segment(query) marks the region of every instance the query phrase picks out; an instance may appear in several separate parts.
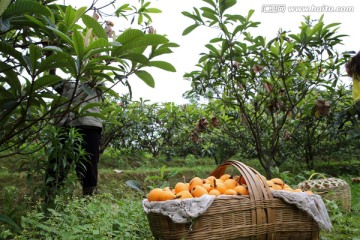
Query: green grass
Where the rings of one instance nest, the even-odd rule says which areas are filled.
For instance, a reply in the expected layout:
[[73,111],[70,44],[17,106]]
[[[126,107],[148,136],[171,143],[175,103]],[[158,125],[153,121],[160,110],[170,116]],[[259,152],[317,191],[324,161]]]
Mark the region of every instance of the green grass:
[[[92,239],[152,239],[146,216],[142,208],[141,202],[144,195],[130,188],[125,182],[132,179],[139,180],[145,192],[147,186],[160,183],[161,169],[165,165],[164,176],[170,176],[169,182],[172,187],[175,183],[182,180],[182,176],[186,176],[187,182],[194,176],[206,177],[216,166],[212,159],[176,158],[168,162],[164,159],[157,160],[139,157],[126,159],[122,163],[109,154],[104,154],[100,162],[99,177],[99,184],[100,194],[90,199],[81,198],[79,183],[70,182],[67,186],[68,191],[59,197],[55,206],[50,211],[44,212],[42,202],[37,200],[34,187],[41,185],[42,178],[35,176],[28,178],[21,170],[19,173],[19,165],[16,157],[0,160],[0,215],[11,217],[22,230],[17,233],[15,228],[8,224],[0,224],[0,239],[65,239]],[[348,213],[343,212],[335,202],[325,202],[334,227],[331,233],[321,232],[321,239],[326,240],[340,239],[359,240],[360,212],[360,184],[352,183],[349,175],[340,176],[345,179],[351,187],[352,193],[352,211]],[[297,182],[300,174],[304,179],[307,175],[291,168],[279,170],[279,175],[292,181]],[[244,162],[248,165],[260,170],[256,160]],[[115,169],[123,170],[123,173],[114,173]],[[153,177],[152,181],[144,181],[149,177]]]

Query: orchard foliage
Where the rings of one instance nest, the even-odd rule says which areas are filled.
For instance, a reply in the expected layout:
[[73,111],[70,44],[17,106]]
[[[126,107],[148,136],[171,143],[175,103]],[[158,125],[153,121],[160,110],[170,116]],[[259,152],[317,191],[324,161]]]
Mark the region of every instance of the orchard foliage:
[[[205,6],[199,9],[195,8],[193,12],[183,12],[183,15],[192,19],[195,23],[184,30],[183,36],[200,27],[206,27],[219,30],[218,36],[206,44],[207,52],[202,53],[197,65],[198,69],[184,75],[192,84],[192,89],[186,93],[190,97],[201,96],[210,99],[217,99],[229,110],[236,112],[242,125],[234,138],[240,138],[254,149],[259,162],[266,171],[267,177],[271,176],[271,167],[281,163],[281,156],[283,141],[289,141],[292,134],[297,134],[300,128],[305,128],[309,126],[303,121],[312,121],[314,117],[318,118],[324,116],[313,110],[316,100],[333,100],[337,94],[341,98],[339,83],[341,75],[340,69],[346,59],[335,50],[345,36],[337,33],[339,23],[325,24],[323,17],[312,21],[308,16],[301,24],[298,32],[292,32],[280,29],[276,37],[267,41],[264,36],[254,36],[250,31],[260,26],[260,22],[252,21],[254,10],[250,10],[246,16],[231,14],[230,9],[236,4],[236,0],[204,0]],[[312,144],[305,141],[299,148],[303,148],[306,155],[310,150],[306,144]],[[312,134],[306,130],[304,134]]]
[[[164,35],[156,34],[152,27],[150,32],[151,13],[157,13],[161,10],[149,7],[150,3],[140,0],[138,7],[125,4],[115,9],[113,16],[128,22],[128,17],[133,16],[132,20],[137,19],[138,28],[134,24],[118,32],[113,31],[114,22],[104,19],[100,11],[103,7],[95,7],[94,3],[89,7],[74,9],[71,5],[67,6],[56,4],[54,0],[45,1],[35,0],[19,0],[15,1],[0,1],[0,58],[0,152],[26,153],[28,145],[40,137],[43,129],[52,124],[52,119],[59,114],[58,108],[73,99],[64,99],[50,88],[63,80],[74,80],[77,84],[82,83],[89,87],[85,91],[96,89],[110,96],[117,95],[111,90],[115,85],[122,83],[129,86],[128,77],[134,74],[151,87],[155,87],[155,81],[152,75],[145,69],[149,67],[155,67],[168,71],[176,71],[170,63],[158,59],[161,55],[171,53],[171,48],[179,46],[167,39]],[[109,116],[114,109],[101,109],[105,112],[95,115],[107,121],[114,121],[103,116]],[[74,110],[79,116],[86,114],[86,109],[81,109],[77,106],[73,106],[67,111]]]
[[[63,80],[74,80],[79,83],[86,83],[89,87],[86,91],[96,89],[103,92],[104,100],[100,114],[94,114],[104,120],[104,127],[101,152],[109,146],[119,150],[134,151],[147,151],[154,157],[165,155],[167,159],[177,156],[184,157],[188,155],[212,157],[217,164],[236,155],[246,159],[257,157],[269,176],[273,167],[281,165],[289,159],[304,161],[311,168],[315,157],[323,153],[330,153],[346,148],[348,152],[354,146],[352,140],[358,136],[357,121],[348,86],[341,84],[342,67],[348,57],[336,51],[345,35],[338,34],[339,23],[326,24],[323,17],[315,20],[306,17],[297,31],[279,30],[275,38],[267,39],[263,36],[253,36],[252,31],[260,27],[262,23],[251,20],[255,11],[251,10],[244,16],[232,13],[232,8],[238,3],[234,0],[203,0],[204,6],[191,12],[182,12],[185,17],[192,19],[194,23],[183,31],[184,36],[201,28],[210,28],[218,30],[218,35],[205,46],[207,50],[200,55],[196,70],[185,74],[193,88],[184,95],[193,103],[185,105],[177,105],[173,103],[151,103],[143,98],[137,102],[131,100],[131,85],[127,78],[134,74],[151,87],[155,87],[155,80],[146,69],[153,66],[173,73],[176,69],[169,63],[161,60],[162,55],[171,53],[176,44],[169,41],[165,35],[157,34],[151,24],[151,14],[160,13],[160,9],[152,8],[150,2],[140,0],[135,4],[110,5],[82,7],[78,9],[59,4],[54,1],[24,0],[11,1],[7,0],[0,3],[0,124],[0,157],[18,153],[26,154],[43,148],[49,140],[45,135],[53,123],[53,118],[59,115],[59,107],[73,100],[61,98],[51,87]],[[116,84],[129,88],[130,97],[119,96],[112,90]],[[78,116],[87,114],[86,109],[71,105],[68,111],[75,111]],[[105,9],[114,5],[113,14],[105,14]],[[200,97],[209,100],[206,104],[196,103]],[[113,30],[120,24],[123,28],[118,31]]]

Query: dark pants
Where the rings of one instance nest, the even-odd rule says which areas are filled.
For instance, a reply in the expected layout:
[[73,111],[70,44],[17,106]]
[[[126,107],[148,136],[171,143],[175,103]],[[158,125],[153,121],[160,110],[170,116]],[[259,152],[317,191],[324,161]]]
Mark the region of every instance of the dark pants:
[[[87,153],[86,157],[77,162],[75,167],[77,175],[83,188],[85,194],[86,189],[92,189],[89,193],[91,194],[93,189],[97,187],[98,179],[98,173],[99,151],[100,141],[102,128],[98,127],[79,126],[74,128],[82,135],[83,141],[82,146],[86,153]],[[70,166],[73,162],[73,159],[67,159],[67,164],[61,168],[59,163],[56,163],[56,159],[49,159],[49,166],[47,170],[46,177],[46,185],[51,192],[55,190],[62,185],[70,168]],[[54,169],[54,164],[57,164],[58,167],[56,171]],[[70,130],[65,128],[65,132]]]
[[360,101],[359,99],[356,103],[357,111],[359,119],[360,117]]

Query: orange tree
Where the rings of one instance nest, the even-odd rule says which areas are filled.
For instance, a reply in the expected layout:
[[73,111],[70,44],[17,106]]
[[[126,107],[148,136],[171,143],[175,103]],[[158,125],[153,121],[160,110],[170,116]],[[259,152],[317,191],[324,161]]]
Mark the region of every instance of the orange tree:
[[[88,92],[97,89],[109,95],[116,95],[112,88],[120,82],[129,86],[128,79],[129,75],[136,75],[152,88],[155,84],[154,78],[145,68],[154,67],[169,71],[176,71],[170,63],[156,59],[161,55],[171,53],[173,47],[177,47],[176,43],[171,43],[164,35],[156,34],[150,25],[151,19],[150,14],[162,12],[159,9],[149,7],[150,3],[143,0],[138,1],[138,7],[126,3],[113,9],[113,13],[105,14],[105,9],[116,5],[116,1],[111,1],[107,6],[95,6],[96,0],[88,7],[83,7],[76,9],[71,6],[56,4],[54,0],[19,0],[15,1],[4,0],[0,2],[0,113],[0,157],[4,157],[10,154],[20,153],[24,154],[29,153],[28,146],[38,144],[44,129],[52,124],[53,117],[59,114],[59,106],[69,103],[73,99],[64,99],[50,88],[61,81],[70,79],[80,83],[86,83],[89,87]],[[110,113],[115,109],[108,108],[95,115],[107,121],[117,122]],[[77,106],[71,106],[67,111],[74,111],[78,115],[87,114],[85,109],[81,109]],[[114,22],[106,19],[110,17],[116,18],[118,24],[125,27],[118,32],[114,30]],[[36,149],[40,149],[44,146],[39,144]]]
[[335,88],[340,77],[339,70],[344,58],[336,51],[336,46],[341,44],[343,35],[336,35],[338,23],[325,24],[322,17],[315,22],[307,18],[301,23],[299,33],[291,33],[287,31],[280,30],[275,38],[268,41],[262,36],[255,36],[251,35],[251,29],[258,27],[260,23],[252,21],[251,17],[254,11],[250,10],[247,16],[243,16],[229,13],[230,8],[236,5],[236,0],[203,0],[207,5],[191,12],[183,12],[183,15],[192,19],[195,23],[183,31],[184,36],[202,25],[219,30],[218,36],[205,45],[209,52],[202,53],[197,65],[198,69],[184,75],[192,82],[192,89],[187,92],[188,96],[201,96],[211,99],[221,100],[223,105],[232,110],[236,111],[243,126],[241,137],[252,146],[260,163],[264,169],[268,178],[271,176],[271,169],[276,163],[281,151],[280,142],[285,134],[292,118],[296,118],[308,93],[321,86]]
[[116,121],[119,123],[107,122],[104,125],[104,130],[102,134],[102,140],[101,149],[105,149],[107,145],[111,144],[114,149],[120,150],[120,154],[126,152],[147,151],[155,157],[157,157],[161,154],[166,156],[168,160],[175,156],[183,157],[189,154],[198,154],[196,148],[199,146],[191,140],[191,135],[201,114],[199,108],[194,104],[177,105],[171,102],[161,103],[151,103],[147,100],[140,99],[140,101],[128,101],[123,99],[119,100],[114,99],[106,104],[119,108],[116,112]]
[[[340,85],[337,89],[317,90],[308,93],[304,100],[300,110],[298,112],[296,117],[291,118],[291,125],[287,126],[285,138],[281,143],[286,150],[280,153],[283,159],[290,158],[301,164],[305,163],[308,169],[314,169],[314,159],[324,160],[335,155],[337,159],[342,158],[348,158],[352,155],[357,155],[357,139],[359,135],[358,118],[356,112],[356,108],[353,104],[351,91]],[[325,101],[328,101],[328,109],[324,111],[315,106]]]

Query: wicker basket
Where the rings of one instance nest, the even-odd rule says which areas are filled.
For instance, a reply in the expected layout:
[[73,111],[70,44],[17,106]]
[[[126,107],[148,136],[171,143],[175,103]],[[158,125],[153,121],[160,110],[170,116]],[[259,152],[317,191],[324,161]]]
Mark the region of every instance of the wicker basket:
[[168,217],[161,214],[150,213],[147,215],[152,233],[155,239],[169,239],[173,240],[182,239],[195,239],[199,240],[206,239],[221,239],[228,240],[232,239],[245,240],[252,239],[267,240],[271,239],[276,240],[319,240],[319,228],[316,222],[305,212],[299,209],[294,205],[289,204],[280,199],[273,198],[271,191],[265,183],[265,187],[256,174],[260,175],[257,171],[240,162],[231,160],[224,163],[217,167],[211,175],[218,177],[224,174],[227,167],[231,166],[235,167],[246,180],[249,192],[249,197],[238,197],[227,199],[216,198],[212,204],[205,213],[196,219],[190,224],[179,224],[175,223]]
[[325,178],[324,175],[322,179],[317,179],[311,180],[311,176],[307,181],[300,182],[297,187],[305,191],[310,190],[317,194],[319,194],[323,199],[332,200],[338,203],[339,205],[344,211],[349,212],[351,211],[351,191],[350,187],[347,182],[341,179],[335,178]]

